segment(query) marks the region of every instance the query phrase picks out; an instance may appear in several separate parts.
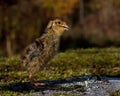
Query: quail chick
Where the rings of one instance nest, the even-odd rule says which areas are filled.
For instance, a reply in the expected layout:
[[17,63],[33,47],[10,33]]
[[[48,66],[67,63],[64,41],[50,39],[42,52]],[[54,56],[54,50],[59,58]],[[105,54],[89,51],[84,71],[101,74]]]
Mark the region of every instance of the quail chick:
[[58,50],[60,37],[64,32],[64,31],[69,29],[68,25],[66,23],[63,19],[59,18],[55,18],[51,20],[50,20],[45,30],[45,32],[42,36],[38,38],[31,44],[27,47],[26,47],[21,60],[22,65],[24,65],[27,69],[29,76],[29,78],[32,84],[34,84],[36,86],[41,86],[46,84],[42,83],[35,82],[34,77],[35,74],[46,64],[53,58],[57,51]]

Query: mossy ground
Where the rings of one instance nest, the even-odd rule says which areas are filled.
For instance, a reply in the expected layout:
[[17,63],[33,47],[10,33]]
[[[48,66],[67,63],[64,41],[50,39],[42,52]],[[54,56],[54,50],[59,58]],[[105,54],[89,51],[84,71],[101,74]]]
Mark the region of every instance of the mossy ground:
[[110,94],[110,96],[120,96],[120,90],[116,91]]
[[[63,79],[69,77],[78,76],[88,74],[100,75],[109,76],[120,76],[120,48],[106,48],[102,49],[94,48],[90,48],[88,49],[84,49],[68,50],[64,52],[59,53],[54,59],[52,59],[50,63],[44,67],[44,69],[38,73],[37,72],[36,79],[39,80],[46,80],[51,79],[49,80],[54,80],[62,78]],[[0,96],[17,96],[21,95],[23,96],[27,96],[28,93],[24,92],[15,92],[4,90],[3,91],[2,86],[8,85],[12,83],[23,82],[28,82],[28,75],[26,71],[23,67],[22,69],[19,64],[19,60],[20,60],[19,56],[15,56],[8,58],[4,57],[0,57],[0,73],[1,71],[0,78]],[[55,94],[55,96],[67,96],[66,94],[60,95],[62,94]],[[119,96],[117,95],[111,95],[114,96]],[[73,96],[75,95],[70,95]],[[30,92],[29,95],[30,96]],[[78,96],[77,94],[76,96]]]

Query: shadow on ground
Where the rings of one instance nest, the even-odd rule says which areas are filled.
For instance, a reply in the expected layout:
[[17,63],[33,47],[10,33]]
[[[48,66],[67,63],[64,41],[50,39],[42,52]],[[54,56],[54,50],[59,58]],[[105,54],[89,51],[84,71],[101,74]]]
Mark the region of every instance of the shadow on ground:
[[81,76],[69,78],[63,79],[53,80],[49,80],[37,81],[40,82],[46,83],[46,86],[40,87],[35,88],[31,86],[30,82],[24,82],[12,83],[8,85],[4,86],[3,85],[1,89],[5,91],[22,92],[32,92],[32,94],[34,94],[38,96],[53,96],[54,93],[59,93],[76,94],[74,95],[78,94],[82,94],[82,96],[109,96],[110,93],[116,91],[116,90],[120,90],[120,78],[111,77],[113,78],[108,77],[104,78],[99,76],[92,76],[86,75],[88,76]]
[[[41,91],[50,90],[65,91],[69,91],[77,89],[79,89],[79,91],[83,92],[84,90],[84,86],[81,86],[85,84],[81,84],[79,85],[75,84],[76,82],[80,82],[84,83],[85,80],[87,80],[85,76],[77,76],[79,77],[74,77],[65,79],[51,80],[47,80],[39,81],[37,82],[42,82],[46,83],[46,86],[39,87],[35,88],[32,86],[31,86],[30,82],[24,82],[12,83],[8,85],[2,86],[1,90],[2,89],[3,90],[17,92],[25,92],[36,91],[34,92]],[[65,86],[60,86],[63,85]]]

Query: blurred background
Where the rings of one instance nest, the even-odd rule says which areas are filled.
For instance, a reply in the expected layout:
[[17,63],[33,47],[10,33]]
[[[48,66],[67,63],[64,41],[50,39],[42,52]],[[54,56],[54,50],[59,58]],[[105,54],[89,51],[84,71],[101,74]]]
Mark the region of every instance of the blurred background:
[[68,23],[71,28],[68,32],[67,32],[61,37],[60,50],[60,51],[64,51],[67,49],[79,48],[100,47],[106,47],[115,46],[119,47],[120,45],[120,0],[0,0],[0,56],[11,56],[16,54],[20,54],[27,45],[32,42],[37,38],[43,33],[47,23],[51,17],[63,17]]

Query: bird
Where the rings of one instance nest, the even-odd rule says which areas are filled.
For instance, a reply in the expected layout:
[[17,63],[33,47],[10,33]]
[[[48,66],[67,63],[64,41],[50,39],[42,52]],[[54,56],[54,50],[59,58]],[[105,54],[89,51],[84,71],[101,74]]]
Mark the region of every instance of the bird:
[[63,18],[56,17],[51,19],[50,20],[48,23],[47,27],[46,27],[43,35],[34,40],[34,42],[27,46],[23,52],[21,59],[21,62],[22,66],[26,67],[26,68],[28,72],[28,76],[32,85],[37,86],[43,86],[47,84],[41,82],[37,82],[34,78],[38,71],[39,72],[53,57],[54,59],[54,57],[58,51],[59,47],[60,38],[63,33],[70,28],[69,27],[68,25]]

